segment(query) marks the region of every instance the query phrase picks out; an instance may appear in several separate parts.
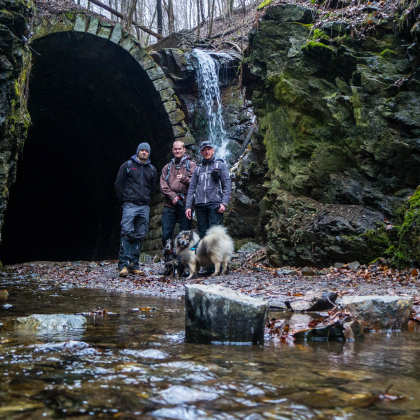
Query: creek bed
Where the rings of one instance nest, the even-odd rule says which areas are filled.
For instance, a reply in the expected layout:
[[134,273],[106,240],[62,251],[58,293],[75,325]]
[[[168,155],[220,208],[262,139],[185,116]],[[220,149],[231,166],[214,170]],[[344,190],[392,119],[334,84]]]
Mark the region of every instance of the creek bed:
[[[177,300],[103,292],[99,290],[56,287],[48,283],[36,282],[29,276],[1,279],[0,289],[9,289],[9,299],[0,302],[2,330],[0,337],[0,418],[14,419],[67,418],[79,419],[98,418],[150,419],[157,418],[180,419],[366,419],[414,419],[420,417],[420,329],[412,326],[412,331],[369,334],[364,341],[347,343],[340,342],[268,343],[264,346],[213,346],[184,343],[184,302]],[[18,317],[34,314],[76,314],[105,308],[114,314],[87,316],[88,321],[84,329],[59,332],[44,332],[24,331],[12,322]],[[156,307],[153,311],[133,311],[133,308]]]

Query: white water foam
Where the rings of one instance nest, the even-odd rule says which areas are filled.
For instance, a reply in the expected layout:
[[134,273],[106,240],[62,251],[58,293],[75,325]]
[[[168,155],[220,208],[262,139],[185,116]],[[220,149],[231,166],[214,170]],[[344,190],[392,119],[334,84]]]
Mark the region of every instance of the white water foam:
[[215,146],[216,151],[215,156],[226,160],[229,156],[230,152],[227,148],[228,142],[223,116],[223,110],[220,93],[218,70],[216,62],[209,54],[202,50],[196,49],[193,53],[197,59],[198,64],[197,75],[197,79],[199,91],[199,102],[200,106],[205,112],[209,130],[209,136],[207,140],[212,142]]

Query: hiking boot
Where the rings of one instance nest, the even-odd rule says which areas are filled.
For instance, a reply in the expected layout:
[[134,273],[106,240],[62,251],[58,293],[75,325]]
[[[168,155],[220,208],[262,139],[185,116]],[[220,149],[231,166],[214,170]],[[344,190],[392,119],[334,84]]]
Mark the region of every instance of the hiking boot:
[[119,276],[122,277],[126,277],[128,275],[128,271],[127,267],[125,267],[119,272]]
[[141,276],[145,276],[145,275],[144,271],[143,271],[136,269],[131,269],[129,270],[130,274],[132,274]]

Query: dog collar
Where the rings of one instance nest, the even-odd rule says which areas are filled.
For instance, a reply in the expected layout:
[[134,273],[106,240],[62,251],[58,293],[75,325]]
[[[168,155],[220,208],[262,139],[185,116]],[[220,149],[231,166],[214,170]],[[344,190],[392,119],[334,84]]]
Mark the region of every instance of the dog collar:
[[197,247],[199,243],[201,240],[201,238],[197,243],[196,242],[192,248],[189,248],[194,251],[198,250],[197,249]]

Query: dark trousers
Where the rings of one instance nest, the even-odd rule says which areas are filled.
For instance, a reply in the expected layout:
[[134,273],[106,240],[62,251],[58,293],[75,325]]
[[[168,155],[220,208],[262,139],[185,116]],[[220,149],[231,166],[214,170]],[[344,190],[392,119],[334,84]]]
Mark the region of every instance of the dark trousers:
[[119,270],[130,265],[134,269],[139,269],[139,259],[142,240],[147,233],[148,229],[150,207],[146,205],[136,205],[132,203],[125,203],[123,206],[123,211],[121,223],[121,234],[119,254],[119,262],[118,264]]
[[173,240],[174,230],[177,222],[179,225],[180,231],[186,230],[190,230],[192,225],[192,221],[187,218],[185,214],[185,206],[176,205],[175,208],[171,208],[165,206],[162,215],[162,234],[163,246],[165,246],[168,239]]
[[196,212],[198,228],[200,238],[204,237],[208,229],[213,226],[222,224],[223,217],[223,213],[216,212],[216,208],[217,204],[210,204],[208,205],[204,205],[196,206]]

